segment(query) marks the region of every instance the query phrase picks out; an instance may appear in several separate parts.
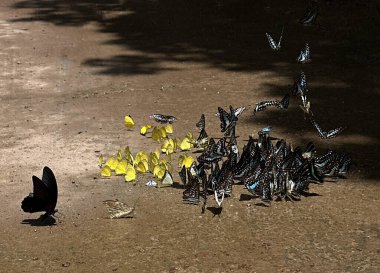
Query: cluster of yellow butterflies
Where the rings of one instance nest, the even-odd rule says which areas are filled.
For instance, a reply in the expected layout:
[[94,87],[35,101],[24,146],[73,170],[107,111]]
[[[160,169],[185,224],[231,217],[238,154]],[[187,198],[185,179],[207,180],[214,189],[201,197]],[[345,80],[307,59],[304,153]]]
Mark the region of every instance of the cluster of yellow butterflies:
[[[141,135],[146,136],[149,132],[153,140],[161,143],[161,152],[158,148],[148,154],[144,151],[140,151],[134,156],[133,156],[128,145],[125,149],[123,154],[121,148],[117,151],[116,155],[112,155],[105,160],[102,155],[100,155],[98,164],[101,169],[101,177],[111,177],[113,172],[117,175],[123,175],[126,182],[136,181],[137,173],[151,173],[160,180],[162,186],[173,185],[173,180],[172,176],[173,168],[171,162],[171,156],[178,148],[182,151],[190,150],[194,145],[195,140],[190,132],[183,138],[178,138],[174,139],[169,137],[169,135],[173,134],[173,128],[171,124],[160,127],[147,124],[141,127],[140,132]],[[178,167],[182,168],[184,166],[189,169],[194,160],[193,157],[184,153],[179,156],[178,163]],[[131,129],[135,126],[135,122],[129,114],[124,119],[125,126],[129,129]],[[166,154],[166,156],[162,157],[161,153]]]

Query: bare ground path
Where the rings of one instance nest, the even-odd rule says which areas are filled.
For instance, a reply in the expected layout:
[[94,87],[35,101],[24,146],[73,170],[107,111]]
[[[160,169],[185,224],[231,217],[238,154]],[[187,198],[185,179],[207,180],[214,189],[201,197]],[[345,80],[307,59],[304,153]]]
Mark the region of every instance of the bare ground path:
[[[304,0],[285,4],[281,1],[193,1],[36,1],[5,0],[0,2],[0,124],[1,128],[0,165],[2,172],[0,183],[0,272],[333,272],[380,272],[380,232],[378,155],[379,79],[379,5],[374,1],[332,1],[331,6],[321,1],[320,27],[303,29],[296,21],[305,8]],[[97,161],[98,151],[107,155],[128,144],[135,152],[141,149],[152,149],[156,146],[148,139],[140,136],[138,130],[127,131],[123,124],[123,116],[131,113],[139,125],[146,123],[153,112],[165,112],[179,117],[174,129],[180,136],[191,130],[201,113],[205,113],[209,131],[219,135],[219,125],[213,115],[219,105],[225,107],[229,104],[248,107],[238,126],[239,141],[266,125],[274,126],[273,135],[284,138],[296,145],[303,145],[312,140],[322,152],[328,148],[340,149],[351,153],[355,163],[348,180],[311,186],[320,196],[305,198],[295,203],[275,202],[268,208],[255,206],[253,201],[239,201],[240,194],[247,192],[240,186],[234,187],[234,196],[225,202],[222,214],[214,217],[209,211],[202,215],[199,207],[181,204],[182,191],[174,188],[152,189],[143,186],[148,177],[141,177],[135,185],[124,183],[121,178],[100,179]],[[283,97],[301,68],[294,60],[306,40],[312,46],[313,62],[302,68],[309,75],[313,108],[325,127],[349,123],[347,131],[329,142],[319,139],[312,127],[304,119],[294,98],[287,112],[269,111],[253,119],[251,106],[263,99]],[[54,226],[36,226],[36,216],[21,212],[20,201],[31,189],[31,174],[41,175],[44,164],[50,166],[57,176],[59,191],[57,222]],[[115,198],[132,204],[137,198],[136,218],[118,221],[109,220],[101,201]],[[265,39],[265,32],[278,32],[286,21],[283,50],[276,54],[269,49]]]

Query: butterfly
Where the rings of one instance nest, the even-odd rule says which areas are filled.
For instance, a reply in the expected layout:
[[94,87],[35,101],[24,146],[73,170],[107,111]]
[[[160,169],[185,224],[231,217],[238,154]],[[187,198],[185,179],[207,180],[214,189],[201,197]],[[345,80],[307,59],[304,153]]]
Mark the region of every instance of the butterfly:
[[293,93],[294,96],[305,96],[305,100],[306,98],[306,93],[308,92],[306,76],[302,70],[299,77],[299,78],[294,80],[294,84]]
[[188,182],[187,174],[187,170],[185,166],[186,165],[183,165],[181,171],[179,173],[180,178],[183,184],[186,186]]
[[204,128],[202,129],[196,141],[193,142],[194,146],[196,147],[203,148],[207,147],[207,146],[209,142],[208,135]]
[[319,135],[322,139],[326,139],[333,138],[335,137],[345,129],[344,127],[340,127],[333,129],[329,131],[323,131],[319,125],[316,122],[312,116],[309,117],[310,121],[317,130]]
[[254,113],[261,111],[262,111],[268,107],[269,106],[275,106],[278,108],[283,109],[287,109],[289,104],[289,101],[290,97],[287,93],[281,101],[275,100],[268,100],[257,103],[254,110]]
[[310,55],[310,49],[308,43],[306,43],[305,46],[306,47],[302,50],[301,51],[297,59],[298,62],[303,64],[311,62]]
[[196,123],[196,127],[200,130],[201,130],[201,131],[205,129],[205,118],[204,114],[202,114],[200,120]]
[[302,24],[306,26],[310,26],[315,24],[318,14],[318,7],[315,5],[313,5],[309,7],[308,8],[301,19],[298,21]]
[[186,203],[193,204],[197,204],[199,203],[200,187],[198,180],[198,178],[190,173],[190,170],[187,170],[188,183],[187,183],[185,191],[183,193],[183,201]]
[[131,182],[135,180],[136,180],[136,172],[135,168],[131,165],[128,165],[126,171],[126,173],[124,179],[125,177],[125,182]]
[[149,129],[151,129],[153,126],[149,124],[146,124],[148,125],[143,125],[145,126],[141,127],[140,132],[141,135],[145,136]]
[[124,203],[117,200],[107,200],[102,203],[107,207],[110,217],[110,219],[129,218],[133,218],[134,216],[134,207],[131,207]]
[[36,176],[32,176],[33,186],[33,193],[29,193],[29,195],[22,200],[21,207],[24,212],[34,213],[35,212],[45,211],[46,212],[42,217],[42,219],[46,219],[49,215],[53,215],[57,211],[55,208],[57,203],[58,193],[58,189],[56,179],[53,172],[49,167],[45,166],[43,170],[42,180]]
[[135,123],[131,116],[130,115],[126,115],[124,119],[125,126],[129,129],[133,127],[135,124]]
[[173,182],[173,178],[170,172],[166,170],[166,171],[161,181],[161,185],[164,186],[169,186],[173,185],[174,181]]
[[177,120],[177,118],[173,116],[167,115],[157,114],[153,114],[153,115],[149,117],[151,118],[157,122],[160,123],[170,123],[170,124]]
[[283,34],[284,27],[283,26],[282,30],[279,40],[277,44],[276,43],[271,36],[267,33],[266,34],[269,44],[272,49],[277,51],[278,50],[281,48],[281,42]]

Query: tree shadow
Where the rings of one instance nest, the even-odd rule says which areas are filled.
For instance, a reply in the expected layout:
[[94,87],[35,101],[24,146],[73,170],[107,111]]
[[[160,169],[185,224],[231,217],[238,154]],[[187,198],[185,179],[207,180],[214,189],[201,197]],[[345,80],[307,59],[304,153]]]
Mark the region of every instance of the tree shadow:
[[[299,143],[315,142],[319,150],[332,149],[344,150],[352,154],[356,165],[356,172],[365,178],[376,179],[380,177],[377,171],[379,165],[377,157],[380,151],[377,141],[380,136],[377,120],[380,114],[378,104],[380,93],[379,87],[380,39],[378,32],[380,28],[380,4],[376,1],[328,1],[319,1],[320,14],[317,27],[304,27],[297,22],[306,9],[307,1],[288,2],[272,0],[267,1],[231,0],[188,0],[184,1],[166,0],[80,0],[26,0],[17,2],[12,6],[17,9],[30,9],[30,16],[19,18],[14,21],[47,21],[59,26],[81,26],[93,22],[99,23],[101,32],[114,34],[106,43],[120,45],[134,54],[116,55],[108,59],[92,58],[85,61],[84,65],[100,68],[98,73],[111,75],[155,74],[176,69],[161,64],[168,62],[190,62],[199,63],[222,70],[252,72],[272,71],[275,76],[289,78],[288,85],[276,83],[266,85],[267,98],[280,98],[287,92],[291,92],[293,78],[302,70],[307,75],[310,88],[309,98],[317,121],[322,128],[331,129],[337,126],[349,126],[342,136],[331,140],[320,140],[310,122],[304,119],[297,99],[293,97],[289,108],[285,113],[270,109],[253,117],[250,113],[239,121],[248,125],[267,124],[274,128],[273,136],[278,136],[276,130],[289,133]],[[269,32],[276,40],[285,25],[284,39],[281,50],[275,53],[269,47],[264,33]],[[306,42],[310,45],[312,53],[312,64],[300,65],[294,61]]]

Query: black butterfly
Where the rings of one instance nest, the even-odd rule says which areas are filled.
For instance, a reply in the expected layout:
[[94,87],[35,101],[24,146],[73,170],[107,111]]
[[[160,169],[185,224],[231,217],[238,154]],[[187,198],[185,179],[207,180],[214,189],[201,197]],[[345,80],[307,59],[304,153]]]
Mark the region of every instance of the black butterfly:
[[302,24],[306,26],[311,26],[315,24],[318,14],[318,7],[315,5],[311,5],[306,11],[303,16],[299,21]]
[[33,186],[33,193],[31,193],[26,197],[24,199],[21,204],[22,211],[31,213],[45,211],[46,213],[42,216],[42,220],[46,218],[50,215],[53,215],[58,210],[55,210],[58,194],[58,190],[56,180],[51,168],[44,166],[42,180],[35,176],[32,176]]
[[201,130],[201,131],[205,129],[205,118],[204,114],[202,114],[200,120],[196,123],[196,127],[200,130]]
[[284,27],[283,26],[282,30],[278,43],[275,42],[271,36],[267,33],[266,34],[269,44],[272,49],[277,51],[278,50],[281,48],[281,42],[283,34]]
[[340,127],[333,129],[329,131],[323,131],[319,125],[316,122],[312,116],[309,116],[310,121],[317,130],[319,135],[322,139],[326,139],[333,138],[335,137],[345,129],[344,127]]
[[177,118],[173,116],[158,114],[153,114],[153,115],[149,117],[153,119],[157,122],[160,123],[170,123],[170,124],[177,120]]
[[301,50],[300,54],[297,59],[297,61],[303,64],[311,62],[310,55],[310,49],[308,43],[306,43],[305,46],[306,47],[302,50]]
[[308,93],[308,88],[307,83],[306,76],[302,70],[299,77],[299,78],[294,80],[294,84],[293,93],[294,96],[306,96],[307,91]]

